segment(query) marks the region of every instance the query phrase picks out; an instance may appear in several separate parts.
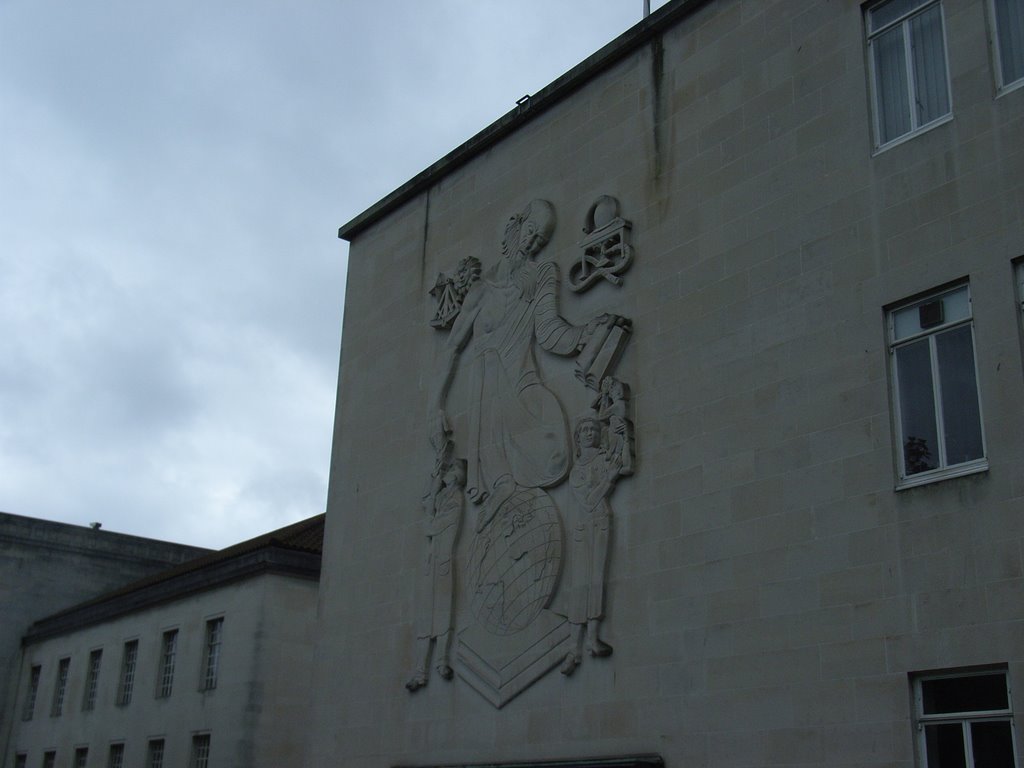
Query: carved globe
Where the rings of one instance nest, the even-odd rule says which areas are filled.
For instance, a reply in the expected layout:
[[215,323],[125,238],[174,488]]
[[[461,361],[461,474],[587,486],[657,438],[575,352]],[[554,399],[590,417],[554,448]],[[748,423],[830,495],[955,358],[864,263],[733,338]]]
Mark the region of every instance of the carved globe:
[[494,517],[474,539],[468,563],[467,581],[473,592],[470,602],[471,612],[479,623],[494,635],[509,635],[526,628],[549,602],[556,587],[562,559],[562,526],[558,510],[550,496],[540,489],[519,487],[499,508]]

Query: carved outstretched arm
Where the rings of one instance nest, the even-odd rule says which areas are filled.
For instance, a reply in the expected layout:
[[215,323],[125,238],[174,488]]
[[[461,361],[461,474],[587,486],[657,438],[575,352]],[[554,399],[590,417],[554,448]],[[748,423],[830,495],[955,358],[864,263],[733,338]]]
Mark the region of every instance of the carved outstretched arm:
[[559,281],[557,268],[553,262],[546,262],[538,265],[539,272],[536,299],[536,309],[534,315],[534,327],[537,340],[541,347],[548,351],[558,355],[569,356],[578,354],[585,331],[585,326],[576,326],[564,319],[558,312],[558,289]]
[[444,359],[442,376],[431,398],[430,403],[433,410],[430,439],[436,451],[441,449],[450,431],[445,413],[445,408],[448,392],[453,381],[459,356],[466,346],[472,335],[474,321],[479,311],[480,295],[477,289],[471,289],[465,298],[462,309],[453,326],[444,350]]

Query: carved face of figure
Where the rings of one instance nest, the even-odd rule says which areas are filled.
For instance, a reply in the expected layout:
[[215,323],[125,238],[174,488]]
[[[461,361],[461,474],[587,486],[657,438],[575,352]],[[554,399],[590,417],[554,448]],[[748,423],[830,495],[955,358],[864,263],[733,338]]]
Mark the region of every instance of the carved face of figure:
[[444,485],[448,487],[464,486],[466,482],[466,466],[464,461],[457,461],[450,466],[443,476]]
[[514,261],[521,262],[532,258],[542,250],[549,240],[554,229],[555,222],[554,211],[549,202],[537,199],[531,202],[522,213],[514,216],[509,220],[502,245],[503,253]]
[[577,455],[585,449],[598,447],[600,443],[602,431],[601,424],[597,420],[587,418],[580,421],[577,425],[575,432],[575,437],[577,445]]

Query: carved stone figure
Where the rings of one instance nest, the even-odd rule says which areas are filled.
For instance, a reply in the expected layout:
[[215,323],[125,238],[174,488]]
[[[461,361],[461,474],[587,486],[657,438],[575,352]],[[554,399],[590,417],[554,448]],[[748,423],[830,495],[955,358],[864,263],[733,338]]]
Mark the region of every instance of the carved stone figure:
[[[431,398],[430,440],[440,463],[454,449],[447,413],[449,393],[457,371],[464,373],[466,429],[457,436],[466,456],[465,492],[478,509],[465,567],[469,624],[458,629],[457,673],[498,708],[574,653],[574,620],[589,621],[586,605],[569,619],[549,607],[559,586],[563,559],[563,520],[548,490],[569,478],[573,451],[564,407],[544,381],[535,356],[538,347],[559,357],[578,357],[577,377],[595,392],[612,372],[629,339],[631,324],[627,318],[603,314],[580,326],[568,321],[559,313],[559,273],[555,262],[539,258],[555,227],[555,215],[551,203],[537,199],[507,221],[501,244],[501,258],[477,280],[473,280],[474,264],[467,262],[467,290],[458,302],[457,280],[439,279],[441,301],[435,325],[444,328],[445,318],[452,318],[438,382]],[[622,403],[628,400],[628,388],[609,381],[602,420],[617,418],[615,432],[621,439],[617,455],[629,454],[630,430]],[[608,535],[587,578],[601,581],[592,591],[598,607],[593,621],[599,622]],[[446,624],[432,624],[445,662],[450,635],[444,635]],[[411,691],[426,683],[427,655],[409,684]],[[596,622],[589,638],[592,651],[604,654],[611,651],[598,637]],[[605,509],[613,479],[594,505]],[[622,474],[621,458],[613,474]]]
[[449,336],[441,384],[434,399],[433,443],[449,429],[445,409],[447,395],[460,357],[465,354],[472,363],[473,389],[468,440],[468,493],[474,503],[488,502],[476,529],[480,530],[517,487],[544,488],[559,484],[569,471],[570,460],[565,413],[555,396],[542,382],[535,359],[535,345],[558,356],[578,355],[598,328],[629,327],[625,319],[604,314],[584,326],[573,325],[560,316],[558,309],[558,269],[553,261],[534,261],[549,240],[555,224],[554,208],[546,201],[534,200],[520,213],[511,217],[506,226],[498,263],[470,287]]
[[604,588],[611,529],[611,508],[607,498],[613,490],[625,464],[632,465],[629,437],[626,433],[628,421],[623,417],[615,417],[612,438],[606,445],[603,440],[604,426],[598,418],[587,416],[578,421],[574,434],[576,461],[570,475],[570,482],[576,503],[572,535],[571,583],[569,589],[569,621],[573,626],[573,646],[564,659],[561,670],[564,675],[571,675],[582,660],[584,634],[587,640],[587,649],[592,656],[602,657],[612,654],[612,647],[600,638],[599,630],[604,614]]
[[597,413],[598,420],[608,425],[609,442],[608,449],[609,454],[622,456],[621,476],[632,476],[634,469],[634,426],[629,416],[630,392],[628,385],[611,376],[606,376],[601,383],[600,393],[591,406]]
[[[427,684],[431,650],[434,644],[439,655],[436,666],[438,674],[444,679],[451,679],[453,675],[450,658],[453,629],[454,551],[464,511],[464,491],[466,480],[466,465],[464,459],[447,460],[433,479],[431,491],[424,499],[424,513],[423,528],[427,543],[417,599],[417,647],[418,665],[406,686],[412,692]],[[449,453],[450,440],[442,453]]]
[[579,262],[570,269],[569,286],[575,292],[581,292],[590,288],[600,279],[604,279],[619,287],[623,281],[620,275],[628,269],[632,262],[633,250],[629,242],[631,223],[618,216],[618,201],[613,197],[602,194],[589,209],[583,229],[585,236],[579,245],[583,252]]

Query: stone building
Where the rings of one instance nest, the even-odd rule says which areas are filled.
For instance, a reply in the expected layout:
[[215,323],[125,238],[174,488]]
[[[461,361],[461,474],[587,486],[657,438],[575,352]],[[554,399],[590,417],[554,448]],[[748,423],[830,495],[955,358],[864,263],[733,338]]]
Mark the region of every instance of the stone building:
[[297,766],[303,763],[304,720],[307,712],[323,525],[321,515],[160,572],[37,621],[25,635],[12,732],[4,766],[126,767],[131,766]]
[[0,681],[0,759],[5,754],[11,719],[9,715],[15,708],[15,689],[20,660],[21,637],[33,622],[102,593],[208,553],[206,549],[116,533],[93,528],[63,524],[0,512]]
[[1024,675],[1024,377],[1018,261],[1024,254],[1024,33],[1020,0],[777,1],[679,0],[668,4],[347,224],[339,232],[351,244],[307,766],[367,767],[578,761],[575,765],[1015,765]]

